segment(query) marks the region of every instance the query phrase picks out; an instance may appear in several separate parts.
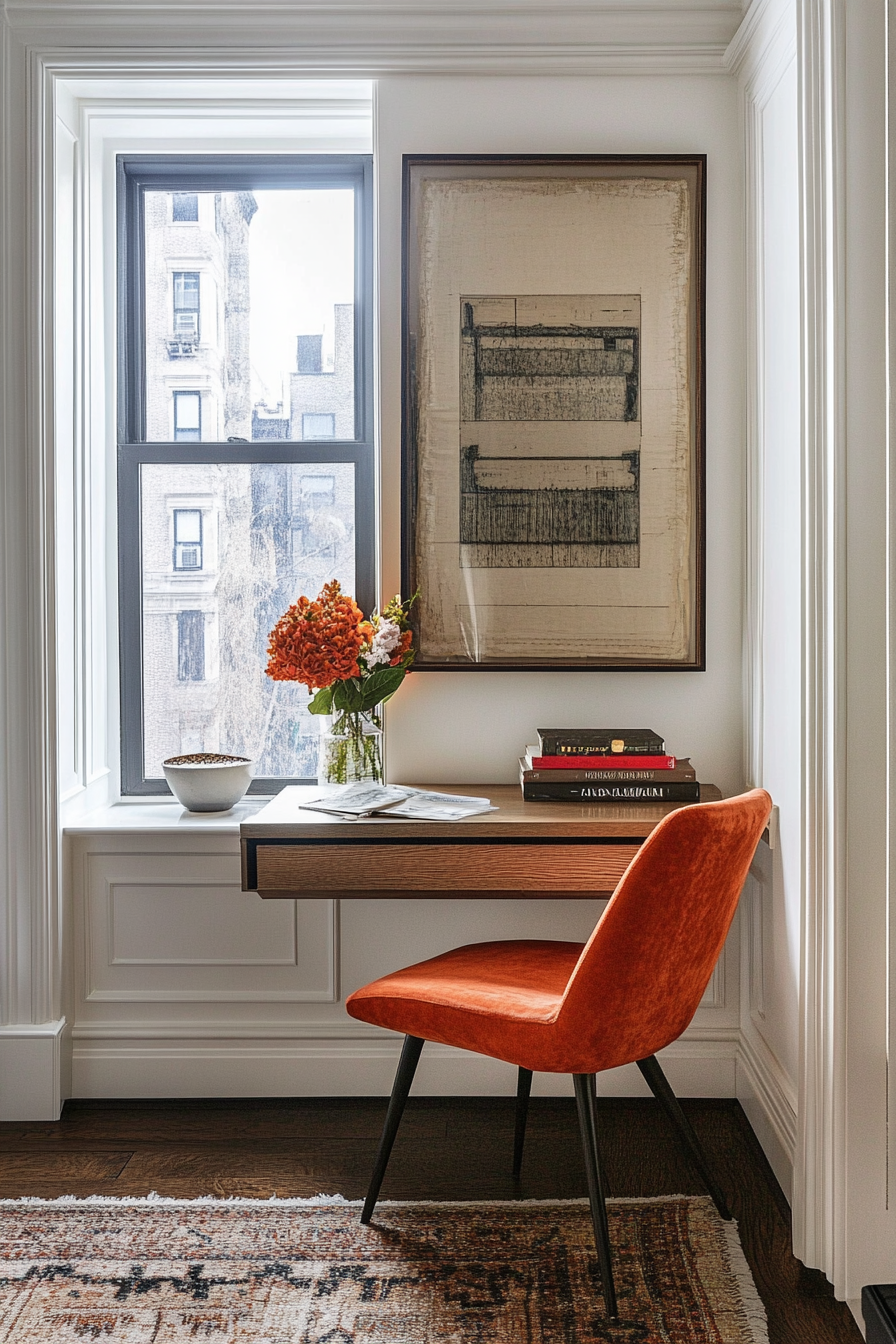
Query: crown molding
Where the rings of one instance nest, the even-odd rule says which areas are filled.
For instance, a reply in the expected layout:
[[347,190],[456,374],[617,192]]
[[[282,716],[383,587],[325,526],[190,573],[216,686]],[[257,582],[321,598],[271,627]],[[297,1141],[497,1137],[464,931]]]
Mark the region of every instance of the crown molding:
[[238,51],[243,55],[315,71],[366,74],[429,72],[548,72],[721,71],[723,56],[743,16],[739,0],[657,0],[631,4],[601,0],[571,0],[555,5],[543,0],[494,0],[484,5],[461,4],[448,7],[440,0],[336,0],[332,3],[305,3],[301,0],[262,0],[256,5],[227,0],[220,3],[129,0],[6,0],[5,19],[20,41],[34,48],[72,49],[90,43],[92,55],[124,48],[172,58],[172,49],[190,54],[181,61],[187,67],[205,54]]
[[775,80],[796,54],[796,0],[753,0],[724,56],[724,67],[748,84],[760,81]]

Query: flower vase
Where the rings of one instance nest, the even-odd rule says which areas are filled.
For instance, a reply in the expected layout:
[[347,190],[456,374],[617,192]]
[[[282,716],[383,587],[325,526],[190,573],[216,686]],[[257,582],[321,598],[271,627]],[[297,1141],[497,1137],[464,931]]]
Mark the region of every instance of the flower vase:
[[319,747],[318,782],[322,784],[347,784],[361,782],[384,783],[383,752],[383,733],[381,716],[374,712],[347,712],[327,717],[321,724]]

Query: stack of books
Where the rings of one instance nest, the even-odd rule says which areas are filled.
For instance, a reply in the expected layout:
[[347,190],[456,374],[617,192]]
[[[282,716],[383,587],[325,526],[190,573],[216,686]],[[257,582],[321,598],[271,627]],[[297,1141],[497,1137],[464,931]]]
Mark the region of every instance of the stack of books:
[[520,780],[524,799],[544,801],[607,802],[698,802],[700,797],[700,786],[689,758],[678,758],[666,754],[663,739],[649,729],[538,729],[538,745],[529,746],[520,762]]

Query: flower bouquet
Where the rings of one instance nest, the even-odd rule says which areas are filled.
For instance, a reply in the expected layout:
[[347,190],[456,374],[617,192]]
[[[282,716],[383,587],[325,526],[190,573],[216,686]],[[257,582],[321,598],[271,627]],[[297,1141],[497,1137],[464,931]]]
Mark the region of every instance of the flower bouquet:
[[368,620],[350,595],[343,594],[337,580],[326,584],[315,600],[302,596],[279,619],[269,637],[267,674],[271,679],[299,682],[315,693],[308,706],[310,713],[331,716],[329,728],[321,734],[319,781],[340,784],[362,780],[383,781],[381,705],[395,694],[415,659],[408,616],[415,597],[403,602],[397,594],[380,613],[375,611]]

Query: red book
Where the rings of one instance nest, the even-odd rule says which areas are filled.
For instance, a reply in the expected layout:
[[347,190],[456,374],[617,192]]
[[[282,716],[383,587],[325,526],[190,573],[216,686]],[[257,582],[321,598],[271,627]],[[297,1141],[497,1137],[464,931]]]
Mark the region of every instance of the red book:
[[645,755],[627,756],[621,755],[579,755],[531,756],[530,769],[560,769],[581,770],[603,769],[674,770],[676,765],[676,757],[664,755],[650,756]]

